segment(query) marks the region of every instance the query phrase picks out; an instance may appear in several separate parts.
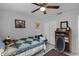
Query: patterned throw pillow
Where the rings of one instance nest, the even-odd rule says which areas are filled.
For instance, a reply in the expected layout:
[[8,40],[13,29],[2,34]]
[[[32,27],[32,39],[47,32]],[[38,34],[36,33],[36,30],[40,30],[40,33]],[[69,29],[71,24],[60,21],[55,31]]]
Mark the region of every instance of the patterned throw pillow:
[[32,41],[26,41],[23,43],[27,43],[31,44]]
[[27,38],[33,39],[35,37],[29,37]]
[[22,38],[19,40],[25,40],[25,42],[27,38]]
[[35,35],[35,38],[39,39],[41,39],[39,38],[44,36],[42,34],[38,35]]
[[29,38],[28,37],[26,41],[33,41],[33,39]]
[[34,41],[39,41],[41,40],[36,38],[34,39],[32,40]]

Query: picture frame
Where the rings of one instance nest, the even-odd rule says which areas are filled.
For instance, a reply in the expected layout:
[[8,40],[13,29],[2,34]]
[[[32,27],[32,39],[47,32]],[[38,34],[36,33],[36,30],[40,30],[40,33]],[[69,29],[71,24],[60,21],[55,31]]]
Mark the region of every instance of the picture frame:
[[35,22],[35,28],[38,29],[40,28],[40,22]]
[[60,28],[68,28],[69,26],[68,25],[68,21],[63,21],[61,22],[60,23]]
[[25,20],[23,20],[15,19],[15,28],[25,28]]

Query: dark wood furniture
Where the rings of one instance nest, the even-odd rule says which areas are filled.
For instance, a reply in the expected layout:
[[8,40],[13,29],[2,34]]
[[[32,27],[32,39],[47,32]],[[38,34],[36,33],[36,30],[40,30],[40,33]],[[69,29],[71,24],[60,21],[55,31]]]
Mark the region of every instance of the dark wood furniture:
[[63,51],[70,53],[71,53],[71,29],[69,28],[64,28],[60,29],[62,28],[57,28],[55,32],[55,43],[56,45],[56,41],[59,36],[60,36],[64,37],[65,45],[65,50]]

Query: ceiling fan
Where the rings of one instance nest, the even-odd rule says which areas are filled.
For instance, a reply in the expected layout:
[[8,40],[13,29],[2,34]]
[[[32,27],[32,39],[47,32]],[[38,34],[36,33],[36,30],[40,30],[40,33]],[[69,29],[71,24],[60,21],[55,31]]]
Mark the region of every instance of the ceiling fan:
[[50,6],[46,4],[48,3],[31,3],[37,6],[38,6],[40,7],[36,9],[31,12],[33,13],[39,10],[43,12],[44,14],[48,14],[46,13],[46,9],[58,9],[60,7],[58,6]]

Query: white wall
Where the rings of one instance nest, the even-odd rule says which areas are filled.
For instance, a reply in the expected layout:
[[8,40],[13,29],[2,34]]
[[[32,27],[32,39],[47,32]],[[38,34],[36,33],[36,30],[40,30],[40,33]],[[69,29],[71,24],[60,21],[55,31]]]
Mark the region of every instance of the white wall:
[[[7,11],[3,10],[0,10],[0,36],[4,37],[5,39],[6,36],[10,36],[15,39],[26,37],[30,36],[34,36],[34,35],[39,33],[42,32],[42,25],[41,27],[42,23],[40,26],[40,29],[38,30],[36,30],[35,25],[36,20],[37,22],[37,18],[35,21],[35,18],[31,18],[30,15],[29,17],[27,13],[25,16],[25,14],[14,12],[6,10]],[[25,20],[26,24],[26,28],[20,28],[22,29],[15,28],[15,19],[20,19]],[[42,22],[38,20],[40,23]]]
[[79,14],[78,17],[78,50],[77,48],[78,52],[78,56],[79,54]]
[[[48,20],[52,20],[48,22],[43,25],[45,26],[49,25],[48,26],[47,28],[46,26],[44,30],[46,31],[44,33],[44,35],[48,37],[48,42],[55,45],[55,32],[56,28],[59,28],[60,26],[60,22],[62,21],[66,21],[66,19],[69,23],[69,25],[72,31],[72,51],[75,52],[77,51],[78,43],[78,22],[77,24],[78,21],[77,16],[79,13],[79,11],[77,10],[72,10],[68,12],[66,12],[60,15],[56,15],[55,17],[48,18]],[[48,29],[50,30],[45,30],[45,29],[49,28]],[[46,32],[48,33],[45,33]]]

